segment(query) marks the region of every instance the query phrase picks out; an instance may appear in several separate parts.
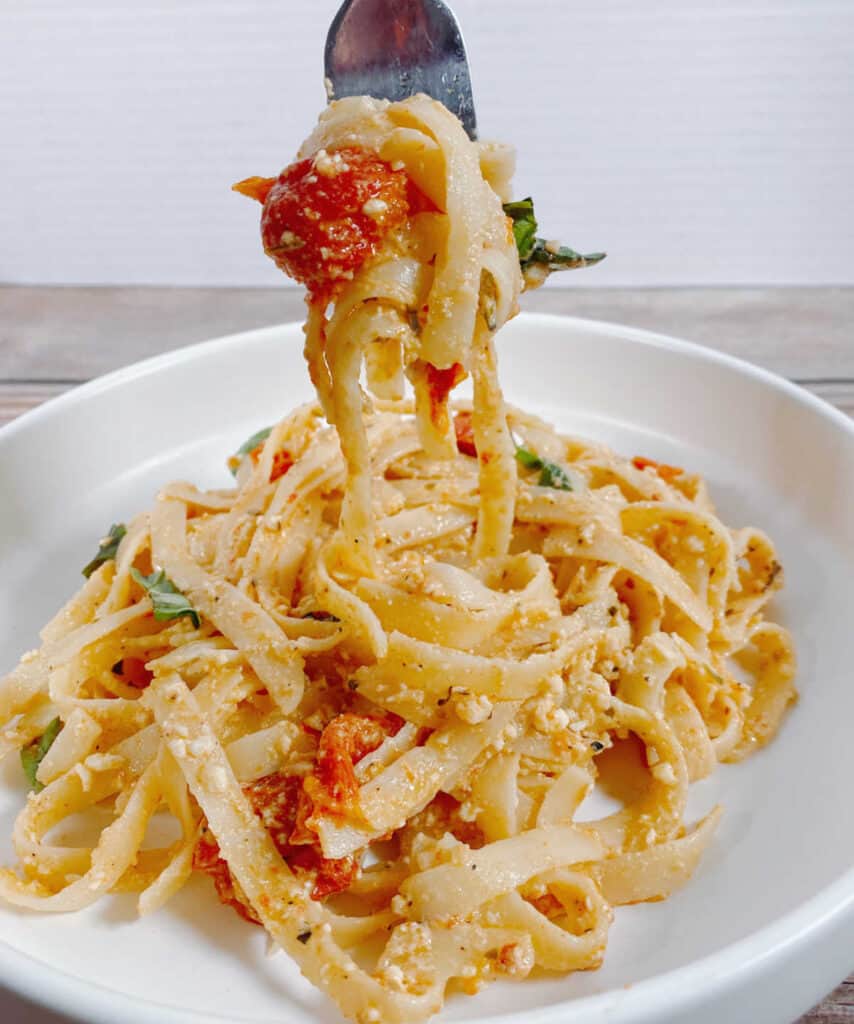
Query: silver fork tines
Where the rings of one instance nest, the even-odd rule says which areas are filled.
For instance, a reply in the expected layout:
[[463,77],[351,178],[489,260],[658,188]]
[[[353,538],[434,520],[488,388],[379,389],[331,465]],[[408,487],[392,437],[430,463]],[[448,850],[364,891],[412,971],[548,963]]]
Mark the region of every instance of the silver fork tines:
[[469,69],[461,31],[454,15],[441,0],[345,0],[331,24],[325,47],[325,73],[329,99],[355,95],[366,95],[397,101],[422,91],[440,102],[459,118],[470,138],[476,138],[476,122]]

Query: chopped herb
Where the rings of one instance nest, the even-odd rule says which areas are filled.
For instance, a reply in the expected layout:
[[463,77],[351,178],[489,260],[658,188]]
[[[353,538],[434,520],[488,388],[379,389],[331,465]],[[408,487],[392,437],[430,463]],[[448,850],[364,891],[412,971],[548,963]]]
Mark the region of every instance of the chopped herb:
[[44,789],[44,785],[36,777],[39,766],[55,740],[62,728],[61,718],[57,717],[50,722],[41,736],[28,745],[22,748],[20,752],[21,765],[33,791],[37,793]]
[[527,269],[532,264],[539,264],[545,266],[549,272],[574,269],[594,265],[605,258],[606,253],[581,254],[569,247],[561,245],[555,246],[538,238],[528,258],[522,268]]
[[305,619],[310,619],[318,621],[336,622],[340,622],[340,619],[336,616],[326,611],[320,610],[315,611],[311,611],[301,616]]
[[573,491],[572,484],[566,472],[557,464],[544,460],[542,470],[538,482],[539,486],[544,486],[567,491]]
[[526,468],[537,470],[542,469],[543,464],[541,459],[529,450],[521,446],[517,446],[516,451],[516,458],[518,462]]
[[515,241],[519,255],[520,262],[524,262],[529,256],[537,240],[536,233],[538,225],[534,212],[533,199],[529,198],[503,204],[504,214],[511,219]]
[[152,601],[155,620],[164,621],[186,616],[190,618],[196,628],[200,626],[200,617],[198,613],[191,605],[185,595],[180,592],[166,575],[164,569],[146,576],[133,567],[130,575],[145,589]]
[[567,270],[593,265],[605,258],[606,253],[594,253],[583,255],[566,246],[556,245],[536,235],[538,225],[534,210],[533,199],[529,198],[504,204],[504,212],[512,221],[514,237],[523,274],[535,267],[545,276],[554,271]]
[[572,482],[564,469],[556,463],[541,458],[524,447],[516,445],[516,459],[524,468],[541,471],[537,481],[538,485],[566,491],[573,491]]
[[307,930],[300,933],[296,936],[298,941],[299,941],[303,944],[306,944],[312,936],[312,930]]
[[228,461],[228,465],[232,475],[236,476],[239,465],[243,458],[254,450],[268,438],[273,428],[271,426],[262,429],[253,434],[242,444]]
[[82,574],[88,578],[102,565],[107,561],[115,559],[120,542],[126,534],[126,526],[122,523],[111,525],[108,535],[101,540],[97,554],[82,570]]

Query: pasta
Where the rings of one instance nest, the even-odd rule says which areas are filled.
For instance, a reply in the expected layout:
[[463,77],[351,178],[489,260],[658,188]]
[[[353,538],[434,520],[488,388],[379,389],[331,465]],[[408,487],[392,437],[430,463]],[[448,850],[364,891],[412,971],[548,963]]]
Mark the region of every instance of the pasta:
[[[108,892],[136,891],[141,915],[160,909],[195,871],[209,875],[220,899],[267,933],[350,1018],[360,1023],[421,1021],[441,1009],[449,985],[471,994],[493,978],[524,979],[535,967],[563,973],[594,968],[602,962],[615,906],[666,897],[689,878],[714,835],[722,810],[685,823],[689,784],[767,744],[796,696],[792,640],[763,610],[783,579],[772,543],[760,530],[725,527],[697,475],[557,433],[536,417],[504,405],[492,337],[517,310],[521,291],[542,282],[556,249],[520,268],[520,245],[507,209],[514,158],[507,148],[471,143],[452,114],[422,95],[398,104],[353,97],[331,104],[292,165],[276,179],[248,179],[236,188],[263,201],[262,234],[267,253],[308,288],[305,353],[318,398],[249,440],[232,459],[236,487],[205,492],[184,481],[164,487],[153,507],[105,536],[83,587],[42,631],[42,640],[0,684],[0,754],[19,752],[33,787],[13,829],[18,868],[0,870],[0,899],[35,912],[81,910]],[[63,843],[63,821],[96,808],[112,817],[91,848]],[[170,844],[143,844],[151,821],[166,816],[175,826]],[[594,788],[605,789],[617,809],[595,818],[586,802]],[[450,392],[470,376],[472,400],[450,402]]]

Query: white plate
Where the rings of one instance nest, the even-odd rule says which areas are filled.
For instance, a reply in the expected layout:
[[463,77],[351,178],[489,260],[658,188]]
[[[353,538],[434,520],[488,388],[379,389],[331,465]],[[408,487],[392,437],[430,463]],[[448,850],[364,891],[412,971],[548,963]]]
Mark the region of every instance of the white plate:
[[[787,587],[775,611],[794,632],[799,653],[801,700],[772,746],[741,766],[726,768],[694,788],[691,811],[699,815],[719,799],[727,809],[718,837],[690,885],[665,903],[618,909],[602,970],[574,976],[491,986],[475,998],[452,998],[441,1020],[505,1020],[523,1010],[526,1024],[654,1024],[793,1021],[854,967],[854,815],[850,811],[854,773],[854,653],[850,620],[854,543],[854,427],[844,416],[792,385],[743,363],[678,341],[619,326],[543,316],[521,316],[502,333],[499,346],[506,397],[566,429],[606,441],[627,454],[641,453],[704,472],[727,524],[758,524],[774,537],[787,570]],[[35,644],[39,627],[80,582],[79,571],[107,526],[149,505],[158,486],[177,477],[220,487],[229,483],[223,460],[244,438],[312,394],[302,360],[300,327],[291,324],[210,342],[127,368],[51,402],[0,431],[0,665],[11,666],[22,650]],[[0,911],[0,982],[57,1010],[103,1024],[339,1021],[335,1011],[301,979],[284,955],[266,958],[264,936],[218,905],[207,881],[199,879],[158,915],[136,922],[132,897],[112,897],[77,916],[49,917]],[[9,829],[25,791],[15,757],[0,772],[0,859],[10,860]]]

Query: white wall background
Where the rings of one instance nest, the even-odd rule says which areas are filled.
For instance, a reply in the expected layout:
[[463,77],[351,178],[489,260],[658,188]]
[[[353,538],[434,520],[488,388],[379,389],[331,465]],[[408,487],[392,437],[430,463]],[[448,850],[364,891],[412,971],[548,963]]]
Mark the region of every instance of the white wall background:
[[[854,1],[805,0],[453,0],[467,39],[482,135],[514,141],[520,150],[517,195],[534,194],[544,232],[581,248],[606,248],[610,257],[601,267],[561,279],[591,285],[854,283]],[[268,284],[281,280],[257,244],[258,208],[228,191],[230,183],[249,174],[273,174],[288,161],[325,99],[321,84],[322,44],[337,0],[75,0],[0,0],[0,281],[30,283]]]

